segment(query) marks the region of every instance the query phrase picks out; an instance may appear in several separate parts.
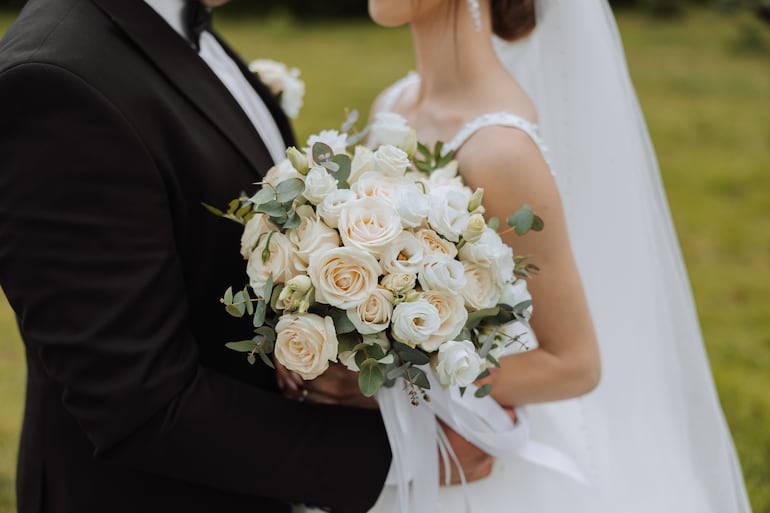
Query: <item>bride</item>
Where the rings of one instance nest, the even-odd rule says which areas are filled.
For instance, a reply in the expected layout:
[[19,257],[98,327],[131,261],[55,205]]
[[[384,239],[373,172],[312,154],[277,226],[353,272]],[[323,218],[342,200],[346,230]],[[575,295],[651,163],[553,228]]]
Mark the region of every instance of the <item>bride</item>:
[[[712,382],[683,265],[647,132],[625,66],[621,45],[608,4],[600,0],[369,0],[370,16],[382,26],[411,24],[418,72],[383,92],[373,110],[401,114],[427,143],[447,140],[470,187],[484,187],[489,214],[500,217],[526,201],[546,219],[545,232],[507,240],[519,254],[528,254],[543,272],[529,283],[537,310],[531,322],[540,348],[506,357],[493,382],[493,396],[502,406],[514,406],[528,417],[532,437],[570,456],[588,477],[588,486],[516,457],[499,458],[490,477],[463,487],[442,488],[436,512],[463,511],[466,494],[475,511],[527,511],[541,513],[614,513],[618,512],[727,513],[750,511],[735,453]],[[552,402],[585,393],[595,386],[598,375],[593,325],[601,355],[603,376],[597,389],[581,398]],[[395,511],[393,490],[386,489],[374,511]]]

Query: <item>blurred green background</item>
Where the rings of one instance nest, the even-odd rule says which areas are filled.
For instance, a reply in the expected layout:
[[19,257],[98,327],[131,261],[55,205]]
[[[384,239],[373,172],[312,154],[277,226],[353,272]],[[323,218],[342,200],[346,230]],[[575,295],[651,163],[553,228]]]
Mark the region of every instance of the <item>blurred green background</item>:
[[[667,190],[698,306],[708,351],[724,409],[737,446],[755,513],[770,513],[770,107],[770,26],[761,20],[768,15],[768,0],[726,0],[690,2],[698,5],[685,7],[684,0],[615,0],[614,6],[637,4],[617,11],[631,71],[658,153]],[[296,128],[301,140],[314,131],[340,124],[344,108],[359,108],[365,116],[374,95],[413,67],[408,29],[379,29],[364,19],[313,21],[291,15],[291,8],[311,2],[288,1],[284,3],[255,1],[235,3],[218,13],[217,26],[246,59],[269,57],[300,68],[308,90]],[[25,378],[23,352],[13,314],[0,292],[0,513],[14,513],[14,473]],[[19,2],[0,0],[0,34],[12,23],[15,11],[1,8]],[[363,0],[341,0],[327,5],[355,7],[357,16],[363,13]],[[268,15],[253,15],[267,5],[283,5]],[[324,9],[319,14],[336,14]]]

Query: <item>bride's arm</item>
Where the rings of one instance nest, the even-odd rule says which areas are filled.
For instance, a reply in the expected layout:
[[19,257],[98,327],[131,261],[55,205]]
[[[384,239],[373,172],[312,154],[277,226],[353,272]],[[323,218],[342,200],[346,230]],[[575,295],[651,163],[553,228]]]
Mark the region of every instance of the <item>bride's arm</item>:
[[525,133],[509,128],[493,127],[482,130],[466,144],[458,155],[465,180],[472,188],[483,187],[485,191],[484,200],[488,216],[503,219],[527,202],[546,223],[542,232],[531,232],[522,237],[510,232],[502,236],[518,255],[526,255],[541,271],[527,282],[533,298],[534,309],[531,324],[539,342],[538,349],[502,358],[500,370],[493,375],[492,396],[501,404],[510,406],[564,399],[587,393],[597,385],[600,374],[600,364],[596,337],[583,288],[570,247],[562,204],[554,179],[538,148]]

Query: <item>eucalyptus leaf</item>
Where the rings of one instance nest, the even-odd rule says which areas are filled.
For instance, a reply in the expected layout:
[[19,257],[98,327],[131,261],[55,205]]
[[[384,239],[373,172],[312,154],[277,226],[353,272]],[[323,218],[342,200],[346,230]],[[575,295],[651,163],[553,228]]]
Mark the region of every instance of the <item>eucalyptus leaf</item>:
[[510,216],[508,217],[507,222],[508,226],[513,227],[518,235],[524,235],[532,228],[535,216],[531,208],[528,204],[524,204],[520,209]]
[[253,207],[251,203],[247,203],[243,205],[235,212],[235,216],[239,218],[243,218],[245,216],[251,211]]
[[339,171],[339,165],[335,162],[330,159],[323,161],[320,165],[323,167],[328,171],[333,174]]
[[269,357],[267,353],[265,351],[259,350],[258,353],[262,362],[272,369],[276,369],[272,361]]
[[287,203],[292,201],[305,190],[305,183],[299,178],[290,178],[279,183],[276,187],[276,193],[275,200],[279,203]]
[[257,347],[257,343],[252,340],[243,340],[242,341],[230,342],[225,344],[226,348],[239,352],[251,352]]
[[313,159],[317,164],[322,165],[326,161],[332,158],[334,154],[333,149],[325,143],[320,142],[316,142],[312,148],[312,153]]
[[498,316],[499,311],[499,307],[493,307],[491,308],[483,309],[472,312],[468,315],[468,319],[465,326],[471,330],[476,328],[485,318]]
[[361,391],[364,396],[369,397],[373,396],[383,384],[385,380],[385,374],[382,365],[378,364],[376,360],[370,358],[362,362],[359,366],[360,370],[359,375],[359,386]]
[[544,221],[539,216],[535,215],[531,229],[534,231],[542,231],[544,228]]
[[232,304],[226,306],[226,312],[230,315],[237,318],[242,318],[245,313],[245,305],[241,304]]
[[228,205],[228,209],[226,213],[230,215],[233,215],[240,206],[241,204],[239,199],[234,199],[230,201]]
[[351,172],[351,161],[350,157],[344,154],[337,154],[331,160],[338,165],[338,170],[334,173],[334,177],[338,180],[338,188],[343,189],[349,188],[348,180]]
[[406,362],[410,362],[415,365],[424,365],[430,362],[429,356],[425,353],[416,348],[412,348],[405,344],[393,341],[393,347],[401,360]]
[[484,384],[476,390],[475,394],[474,392],[475,397],[480,398],[486,397],[490,393],[492,388],[490,384]]
[[499,218],[495,217],[491,217],[487,223],[487,226],[492,230],[496,232],[499,230],[500,222]]
[[353,351],[356,346],[360,343],[360,339],[358,334],[354,332],[349,333],[341,334],[337,334],[338,342],[338,352],[340,353],[348,351]]
[[271,345],[275,342],[276,338],[276,334],[274,329],[265,325],[254,330],[256,335],[262,339],[263,343],[263,347],[266,345]]
[[294,209],[291,209],[287,214],[287,218],[282,227],[285,230],[292,229],[298,227],[301,223],[301,219]]
[[386,376],[388,380],[392,380],[401,377],[405,375],[406,371],[412,364],[408,362],[396,367],[392,368],[387,372]]
[[257,302],[257,305],[253,315],[253,326],[256,328],[263,326],[265,321],[268,301],[261,299]]
[[253,353],[249,353],[247,357],[247,360],[249,364],[254,365],[256,362],[256,358]]
[[259,190],[249,201],[256,205],[259,205],[273,201],[276,199],[276,193],[274,189],[270,186],[265,186]]
[[335,330],[338,334],[342,334],[354,332],[356,329],[354,324],[350,320],[345,311],[336,308],[332,308],[329,313],[333,321],[335,326]]
[[513,307],[513,315],[520,316],[526,312],[532,305],[532,300],[526,300],[521,302],[520,302]]
[[233,300],[233,291],[232,287],[230,287],[225,291],[223,299],[225,305],[229,305],[232,304]]
[[287,208],[276,200],[273,200],[259,205],[254,209],[258,212],[263,213],[271,217],[276,217],[285,216]]
[[430,389],[430,383],[425,373],[422,369],[415,367],[410,367],[405,373],[407,378],[413,383],[419,387],[426,390]]

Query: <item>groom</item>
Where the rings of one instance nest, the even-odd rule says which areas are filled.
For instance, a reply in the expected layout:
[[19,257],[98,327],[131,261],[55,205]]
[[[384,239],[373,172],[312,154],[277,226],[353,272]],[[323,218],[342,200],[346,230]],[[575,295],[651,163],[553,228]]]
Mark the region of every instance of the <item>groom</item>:
[[224,342],[250,336],[228,317],[217,300],[226,286],[243,282],[243,263],[238,255],[239,229],[205,212],[200,202],[221,206],[263,175],[293,138],[288,122],[264,85],[255,80],[229,48],[206,30],[205,13],[183,0],[30,0],[0,44],[0,283],[15,311],[26,347],[28,382],[18,470],[18,509],[20,513],[288,512],[290,502],[303,502],[342,512],[362,513],[378,498],[391,456],[378,412],[287,401],[277,393],[273,373],[265,366],[248,367],[241,356],[224,348]]

